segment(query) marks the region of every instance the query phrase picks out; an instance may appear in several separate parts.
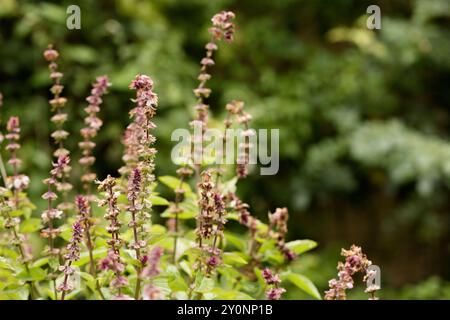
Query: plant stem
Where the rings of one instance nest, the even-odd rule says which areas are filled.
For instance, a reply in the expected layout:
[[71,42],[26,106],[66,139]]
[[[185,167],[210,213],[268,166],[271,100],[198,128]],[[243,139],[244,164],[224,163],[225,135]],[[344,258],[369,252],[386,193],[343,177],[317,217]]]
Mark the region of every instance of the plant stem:
[[89,221],[88,223],[87,221],[85,230],[86,244],[88,250],[90,262],[90,273],[95,279],[96,275],[96,270],[95,263],[93,255],[93,246],[89,230],[90,225]]
[[[181,200],[181,193],[176,188],[175,193],[175,232],[174,236],[173,255],[173,262],[175,265],[176,261],[177,243],[178,242],[179,222],[179,216],[178,218],[179,212],[179,204]],[[184,180],[184,176],[180,176],[180,183],[178,189],[182,189]]]
[[7,180],[7,175],[3,159],[0,153],[0,170],[3,181],[5,186],[6,186]]
[[[63,279],[64,288],[67,284],[68,278],[69,275],[67,273],[64,276],[64,281]],[[64,300],[65,299],[66,291],[64,290],[62,291],[61,300]],[[69,261],[68,263],[68,267],[70,267],[72,263],[72,261]],[[56,298],[57,300],[57,297]]]
[[[136,217],[136,211],[135,200],[133,199],[131,203],[131,210],[132,218],[133,232],[135,248],[136,256],[138,262],[142,264],[141,260],[140,249],[139,245],[140,246],[138,238],[137,224]],[[140,280],[141,267],[136,267],[137,278],[136,282],[135,295],[135,299],[138,300],[140,296],[141,278]]]

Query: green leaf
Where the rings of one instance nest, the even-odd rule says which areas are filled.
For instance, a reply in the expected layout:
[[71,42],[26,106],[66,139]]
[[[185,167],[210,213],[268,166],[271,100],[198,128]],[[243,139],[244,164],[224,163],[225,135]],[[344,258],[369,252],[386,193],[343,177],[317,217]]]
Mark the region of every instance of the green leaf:
[[238,178],[237,176],[227,181],[222,184],[222,192],[223,194],[227,194],[229,192],[235,193],[236,191],[236,184],[238,180]]
[[167,228],[159,224],[152,224],[150,228],[150,233],[153,234],[163,234],[167,232]]
[[[179,213],[178,214],[178,219],[182,220],[186,220],[193,219],[196,217],[196,213],[194,212],[181,212]],[[164,218],[175,218],[176,216],[176,214],[167,210],[161,214],[161,217]]]
[[169,288],[170,286],[171,291],[175,292],[180,291],[186,291],[188,290],[188,286],[183,278],[178,271],[175,266],[172,266],[174,270],[171,271],[168,267],[167,270],[170,274],[170,278],[168,280]]
[[14,270],[9,260],[1,256],[0,257],[0,268],[5,269]]
[[29,286],[21,286],[17,288],[12,290],[4,290],[0,291],[0,300],[27,300],[27,299],[29,295]]
[[48,264],[53,271],[55,271],[59,268],[60,264],[59,259],[56,257],[50,257],[47,262],[48,262]]
[[162,197],[158,196],[152,196],[151,195],[150,200],[152,204],[152,205],[157,206],[168,206],[170,204],[168,200],[167,200]]
[[289,273],[283,277],[285,277],[285,278],[303,291],[316,299],[321,300],[321,296],[318,290],[311,280],[304,276],[299,274]]
[[177,300],[189,300],[189,298],[186,292],[180,291],[178,291],[174,293],[176,301]]
[[96,280],[91,274],[84,272],[79,272],[80,277],[85,281],[87,286],[93,291],[97,290],[96,289]]
[[239,252],[227,252],[223,254],[223,257],[224,263],[231,265],[235,265],[240,266],[244,265],[248,263],[244,258],[244,254],[243,254]]
[[310,240],[294,240],[296,241],[287,242],[286,245],[289,249],[293,251],[295,254],[300,255],[303,253],[313,249],[313,248],[317,247],[317,242]]
[[234,290],[225,290],[221,288],[215,288],[211,291],[215,296],[214,300],[215,299],[220,300],[255,300],[252,297],[242,292]]
[[[72,264],[75,266],[77,266],[79,267],[89,263],[90,258],[89,257],[89,252],[84,252],[80,254],[80,259]],[[107,248],[102,248],[93,251],[93,257],[96,261],[99,258],[103,257],[106,253],[107,252]]]
[[186,260],[182,260],[179,264],[180,268],[190,277],[192,277],[192,270],[187,261]]
[[[163,184],[174,190],[180,187],[180,180],[177,178],[170,176],[162,176],[158,178]],[[192,191],[190,187],[187,183],[183,182],[181,185],[181,187],[185,192],[189,194],[193,192]]]
[[245,249],[245,244],[243,240],[239,237],[235,235],[228,232],[225,232],[225,238],[226,242],[230,244],[241,251],[244,251]]
[[17,273],[17,278],[24,281],[41,281],[45,279],[47,275],[46,271],[40,268],[30,268],[28,271],[26,270],[21,271],[18,275]]
[[71,45],[69,50],[64,50],[64,56],[68,59],[69,59],[82,64],[88,64],[96,61],[97,57],[97,53],[92,47],[81,45]]
[[211,292],[214,287],[215,284],[213,279],[208,277],[203,277],[200,284],[195,290],[195,291],[199,293],[204,293]]
[[48,263],[49,259],[48,257],[43,257],[45,258],[41,258],[35,261],[32,265],[32,267],[40,267],[46,265]]
[[20,229],[21,233],[32,233],[37,231],[41,229],[42,227],[41,223],[41,219],[37,218],[32,218],[22,221],[22,223],[20,225]]

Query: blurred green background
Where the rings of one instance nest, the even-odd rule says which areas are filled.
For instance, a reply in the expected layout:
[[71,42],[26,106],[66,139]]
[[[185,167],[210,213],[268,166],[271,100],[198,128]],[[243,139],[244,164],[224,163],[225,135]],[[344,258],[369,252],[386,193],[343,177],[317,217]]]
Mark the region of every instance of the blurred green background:
[[[158,174],[173,174],[175,169],[170,160],[170,134],[174,128],[185,127],[193,114],[193,93],[211,15],[223,9],[236,12],[236,42],[228,46],[222,45],[217,57],[211,84],[214,93],[210,100],[215,119],[219,121],[225,103],[232,99],[242,99],[254,117],[253,128],[280,128],[280,170],[276,176],[260,176],[257,170],[245,181],[241,182],[239,193],[261,217],[278,206],[290,207],[290,238],[310,238],[319,241],[319,248],[298,261],[296,266],[312,279],[322,292],[327,286],[327,280],[335,276],[340,248],[356,243],[362,246],[373,262],[381,267],[382,298],[450,299],[450,214],[450,117],[450,0],[389,0],[383,1],[327,0],[116,0],[50,1],[0,0],[0,91],[4,93],[3,124],[8,116],[13,114],[21,117],[25,142],[21,151],[25,170],[32,180],[30,195],[40,205],[41,181],[48,173],[50,161],[48,90],[50,83],[42,52],[52,42],[61,52],[60,66],[64,74],[65,95],[69,97],[71,148],[75,160],[80,154],[76,147],[90,85],[97,75],[108,74],[113,84],[100,115],[106,121],[98,138],[96,169],[100,176],[115,172],[120,165],[122,148],[118,141],[128,121],[128,111],[132,105],[128,84],[137,72],[152,75],[160,101],[157,119]],[[375,32],[366,28],[366,8],[372,4],[380,5],[382,15],[382,29]],[[67,30],[66,25],[66,7],[75,3],[81,7],[81,30]],[[359,287],[352,296],[366,298]]]

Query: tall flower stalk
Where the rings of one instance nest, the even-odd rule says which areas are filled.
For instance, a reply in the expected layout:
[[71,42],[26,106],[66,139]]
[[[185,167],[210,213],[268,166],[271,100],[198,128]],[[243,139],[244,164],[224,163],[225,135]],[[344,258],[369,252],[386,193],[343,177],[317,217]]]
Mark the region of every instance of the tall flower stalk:
[[[219,239],[223,238],[223,234],[224,226],[227,221],[226,218],[225,203],[223,197],[218,191],[212,181],[212,175],[209,169],[201,174],[202,179],[198,186],[200,197],[198,202],[200,211],[197,217],[197,226],[196,233],[198,245],[206,255],[206,258],[204,262],[206,266],[206,274],[210,275],[215,268],[221,263],[221,250],[218,246]],[[204,243],[211,238],[211,245]]]
[[284,288],[280,287],[281,280],[278,274],[273,274],[271,270],[267,268],[265,268],[262,273],[267,289],[266,294],[267,299],[270,300],[280,300],[282,295],[286,291]]
[[[249,137],[255,134],[249,127],[249,123],[253,117],[244,110],[244,103],[238,100],[234,100],[229,103],[226,106],[228,113],[227,119],[225,123],[226,127],[231,125],[231,119],[234,115],[236,122],[244,127],[244,129],[241,133],[241,138],[244,141],[239,144],[238,149],[239,152],[238,155],[236,171],[238,178],[245,178],[248,174],[249,155],[251,146]],[[224,136],[224,149],[226,145],[226,136]]]
[[[197,100],[195,108],[196,112],[196,118],[191,123],[192,126],[201,126],[201,134],[197,138],[194,134],[193,143],[193,147],[194,159],[198,158],[202,159],[204,134],[207,128],[208,122],[209,105],[206,103],[206,99],[211,95],[211,89],[207,87],[207,82],[211,79],[211,75],[208,69],[215,64],[213,57],[214,53],[218,48],[218,43],[223,40],[228,43],[232,42],[234,37],[234,25],[232,22],[235,16],[233,12],[229,11],[223,11],[213,16],[211,20],[213,26],[208,30],[211,35],[211,40],[205,45],[206,55],[200,61],[201,68],[198,77],[199,82],[197,88],[193,90]],[[199,176],[200,165],[199,163],[195,163],[196,172]]]
[[[0,155],[0,171],[3,181],[3,182],[6,187],[7,181],[7,175],[5,166],[1,152]],[[0,112],[3,105],[3,95],[0,91]],[[0,131],[0,144],[3,143],[4,137],[2,133]],[[0,120],[1,122],[1,118],[0,116]]]
[[[346,260],[343,262],[339,262],[337,267],[338,271],[338,278],[329,281],[329,290],[325,292],[325,300],[347,300],[346,290],[354,288],[354,282],[353,277],[356,273],[360,272],[365,274],[364,280],[367,280],[367,277],[371,276],[372,271],[368,268],[373,264],[362,251],[361,247],[354,245],[353,244],[349,250],[342,249],[341,254]],[[370,294],[370,300],[377,300],[375,292],[381,289],[377,286],[373,285],[366,289],[366,292]]]
[[137,104],[130,112],[130,117],[132,121],[126,129],[123,141],[125,147],[125,151],[123,159],[125,164],[120,171],[123,177],[128,177],[127,197],[128,199],[128,210],[131,214],[131,219],[129,226],[133,231],[134,241],[128,245],[136,254],[136,258],[141,266],[137,268],[137,278],[135,294],[135,298],[139,299],[141,290],[140,286],[141,282],[140,275],[144,263],[141,261],[141,257],[147,246],[145,235],[149,230],[144,229],[150,224],[151,220],[152,203],[150,198],[154,181],[155,181],[154,172],[155,165],[154,160],[156,154],[156,150],[153,145],[157,139],[151,133],[156,127],[152,120],[156,114],[158,99],[157,95],[153,91],[153,81],[148,75],[137,75],[128,88],[136,90],[136,97],[133,101]]
[[109,175],[106,179],[100,182],[98,187],[99,191],[105,192],[105,199],[99,201],[99,206],[103,207],[106,206],[106,212],[104,218],[110,222],[107,228],[106,227],[107,232],[111,234],[111,238],[107,242],[110,248],[106,257],[100,261],[100,266],[101,270],[110,270],[114,273],[114,277],[110,284],[110,286],[118,292],[117,298],[124,298],[122,294],[122,288],[128,284],[128,280],[122,274],[125,268],[125,267],[120,256],[120,247],[122,246],[123,242],[119,235],[121,224],[118,218],[120,211],[117,204],[117,200],[120,193],[115,190],[116,184],[116,179],[115,179]]
[[81,179],[86,196],[85,198],[78,198],[75,202],[80,212],[82,208],[86,210],[85,214],[87,223],[84,227],[87,247],[89,252],[90,266],[90,271],[91,275],[96,276],[96,266],[92,252],[93,250],[91,232],[92,216],[90,203],[93,199],[91,191],[92,184],[95,180],[97,176],[92,170],[92,166],[96,160],[92,152],[96,144],[92,141],[97,135],[103,123],[101,119],[97,115],[100,110],[100,106],[103,102],[102,97],[107,91],[108,87],[111,85],[107,76],[98,76],[92,87],[90,96],[85,99],[89,104],[84,110],[87,115],[84,120],[86,126],[79,131],[84,141],[79,142],[79,146],[82,151],[82,156],[79,160],[80,165],[83,167],[83,173]]
[[[13,235],[12,243],[17,247],[23,264],[26,271],[29,272],[29,263],[32,258],[31,250],[27,244],[25,235],[20,233],[20,229],[21,217],[12,217],[11,212],[20,210],[23,204],[23,198],[21,194],[28,186],[30,181],[28,176],[19,173],[19,168],[22,162],[17,153],[20,148],[20,122],[19,118],[14,116],[9,118],[7,125],[7,131],[6,138],[8,142],[6,148],[10,156],[8,163],[12,168],[12,176],[7,178],[6,174],[5,184],[12,192],[12,198],[7,201],[3,199],[5,202],[2,208],[6,217],[5,224],[5,228],[11,230]],[[32,299],[34,287],[33,282],[29,281],[28,284],[30,288],[30,296]],[[3,161],[1,165],[3,166]]]
[[[8,193],[8,189],[0,188],[0,212],[4,217],[4,226],[6,230],[11,230],[12,238],[10,242],[16,247],[18,251],[20,256],[20,260],[26,272],[29,273],[30,269],[29,265],[32,258],[31,251],[28,247],[26,241],[26,237],[20,231],[20,223],[21,221],[19,217],[13,217],[11,214],[15,207],[14,200],[9,199]],[[34,286],[32,281],[27,281],[30,291],[29,295],[30,299],[34,299]]]
[[[234,36],[234,25],[232,22],[235,16],[233,12],[229,11],[223,11],[213,16],[212,20],[212,27],[208,30],[211,35],[211,39],[205,46],[206,55],[200,61],[201,68],[197,78],[199,82],[197,88],[193,90],[197,100],[195,107],[196,115],[194,119],[190,124],[193,127],[200,125],[202,133],[198,136],[191,134],[191,149],[194,160],[198,159],[202,159],[204,134],[207,128],[208,123],[209,105],[205,102],[211,93],[211,89],[207,87],[207,82],[212,78],[209,72],[209,68],[215,64],[213,58],[214,52],[218,50],[218,43],[223,40],[228,43],[232,43]],[[175,263],[177,252],[177,244],[179,229],[179,220],[178,216],[181,210],[179,204],[183,199],[184,190],[182,186],[186,179],[194,173],[189,167],[189,163],[185,163],[177,172],[180,181],[180,185],[175,191],[175,199],[174,204],[171,208],[171,212],[175,214],[174,231],[173,262]],[[194,168],[198,180],[199,178],[201,165],[194,162]]]
[[6,146],[6,150],[8,150],[10,154],[10,159],[7,161],[12,168],[12,176],[6,180],[8,180],[7,186],[13,191],[13,195],[14,203],[15,210],[19,210],[20,206],[20,194],[23,190],[27,188],[29,184],[29,180],[28,176],[19,173],[19,168],[22,162],[17,156],[17,153],[20,148],[19,140],[20,138],[20,122],[18,117],[11,117],[7,123],[7,130],[6,139],[8,140],[8,144]]
[[75,198],[75,205],[79,215],[79,220],[83,228],[86,246],[87,250],[88,249],[90,265],[90,271],[91,275],[96,276],[96,272],[95,263],[93,255],[93,250],[94,246],[92,240],[91,234],[90,233],[90,229],[92,225],[91,216],[91,208],[90,203],[87,197],[78,194]]
[[103,123],[101,119],[96,115],[100,112],[100,107],[103,101],[102,96],[106,93],[107,89],[111,84],[107,76],[98,76],[91,90],[91,95],[86,98],[86,100],[89,104],[84,110],[87,115],[84,120],[86,126],[79,131],[83,139],[79,144],[79,146],[82,151],[82,156],[79,161],[80,164],[83,168],[83,174],[81,178],[85,192],[89,199],[91,196],[91,187],[96,178],[96,174],[90,169],[96,160],[92,152],[96,144],[92,141],[97,135]]
[[143,291],[143,300],[162,300],[164,297],[164,293],[157,287],[152,283],[153,279],[161,273],[160,264],[161,258],[164,252],[162,248],[157,246],[153,248],[153,249],[148,256],[147,266],[143,269],[140,275],[142,278],[151,280],[150,282],[144,286]]
[[[44,52],[44,57],[49,63],[50,78],[52,79],[53,83],[50,91],[53,95],[52,99],[49,102],[51,107],[51,111],[55,114],[51,117],[51,121],[56,125],[56,130],[51,135],[57,147],[53,154],[53,156],[57,159],[62,156],[69,156],[70,152],[65,148],[64,143],[69,134],[63,127],[64,123],[67,121],[68,115],[63,110],[67,102],[67,99],[61,95],[64,88],[61,82],[63,75],[59,70],[56,62],[59,56],[59,52],[52,47],[50,44]],[[71,209],[74,206],[68,200],[68,194],[72,188],[72,186],[68,181],[70,175],[71,167],[67,165],[61,174],[60,181],[56,182],[57,191],[62,194],[62,202],[58,204],[58,208],[67,214],[67,211]]]
[[289,216],[287,208],[277,208],[274,213],[269,213],[269,236],[276,241],[277,247],[287,260],[291,261],[295,259],[296,257],[295,253],[286,246],[285,242],[285,238],[288,230],[287,223]]
[[260,223],[258,219],[251,215],[249,209],[249,205],[241,200],[235,193],[229,192],[226,198],[228,206],[233,209],[238,213],[239,217],[239,223],[248,228],[250,236],[248,247],[248,253],[252,261],[249,263],[249,267],[253,267],[253,264],[257,262],[258,259],[256,255],[258,249],[260,245],[257,240],[257,229],[258,223]]
[[74,285],[69,282],[69,277],[74,274],[75,270],[72,266],[72,263],[78,261],[80,257],[80,245],[83,239],[83,233],[84,231],[82,223],[78,220],[72,225],[72,237],[69,242],[66,248],[67,252],[64,256],[65,263],[59,267],[59,271],[63,272],[64,275],[62,283],[57,287],[57,291],[62,292],[61,296],[61,300],[65,299],[66,294],[74,289]]
[[146,242],[143,240],[139,240],[137,215],[140,209],[139,205],[137,203],[138,198],[141,191],[142,185],[142,178],[141,171],[136,167],[132,172],[132,173],[129,179],[127,197],[129,203],[128,210],[131,214],[131,220],[128,225],[133,231],[133,242],[129,244],[129,248],[135,251],[136,257],[140,264],[136,269],[137,278],[136,283],[135,295],[135,299],[139,299],[140,293],[141,273],[143,261],[141,259],[141,249],[146,247]]
[[46,192],[42,196],[43,199],[47,201],[47,208],[41,215],[42,220],[44,224],[47,224],[47,228],[43,229],[41,232],[41,236],[48,239],[48,244],[49,246],[48,251],[50,255],[59,255],[59,249],[55,248],[54,239],[60,234],[61,230],[55,226],[55,220],[60,219],[63,213],[62,210],[53,207],[53,203],[58,197],[55,191],[58,181],[63,175],[66,169],[70,162],[70,157],[66,155],[62,155],[58,157],[57,162],[52,164],[53,168],[50,172],[50,177],[44,180],[44,182],[48,187]]

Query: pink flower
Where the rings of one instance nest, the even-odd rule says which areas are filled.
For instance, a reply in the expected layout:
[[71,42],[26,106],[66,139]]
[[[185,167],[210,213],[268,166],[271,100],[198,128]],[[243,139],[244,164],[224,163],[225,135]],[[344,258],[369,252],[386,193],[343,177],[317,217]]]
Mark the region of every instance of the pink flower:
[[116,276],[111,282],[111,286],[115,288],[119,288],[128,285],[128,279],[123,276]]
[[155,247],[147,258],[147,264],[148,264],[143,270],[141,276],[144,277],[154,277],[159,275],[161,271],[159,267],[160,260],[164,251],[161,247]]
[[45,60],[52,62],[56,60],[59,56],[59,55],[58,51],[54,50],[52,45],[49,45],[47,50],[45,50],[43,55],[44,55]]
[[146,300],[160,300],[164,299],[164,295],[162,291],[158,288],[151,284],[149,284],[145,286],[143,292],[143,299]]
[[273,274],[270,269],[266,268],[265,268],[262,273],[262,275],[267,285],[277,285],[281,283],[281,281],[278,274]]
[[272,300],[278,300],[280,299],[282,294],[287,291],[283,288],[272,288],[266,292],[266,295],[267,299]]
[[144,89],[151,90],[153,86],[153,81],[149,76],[145,75],[136,75],[135,79],[132,81],[129,87],[130,89],[141,90],[139,89]]

